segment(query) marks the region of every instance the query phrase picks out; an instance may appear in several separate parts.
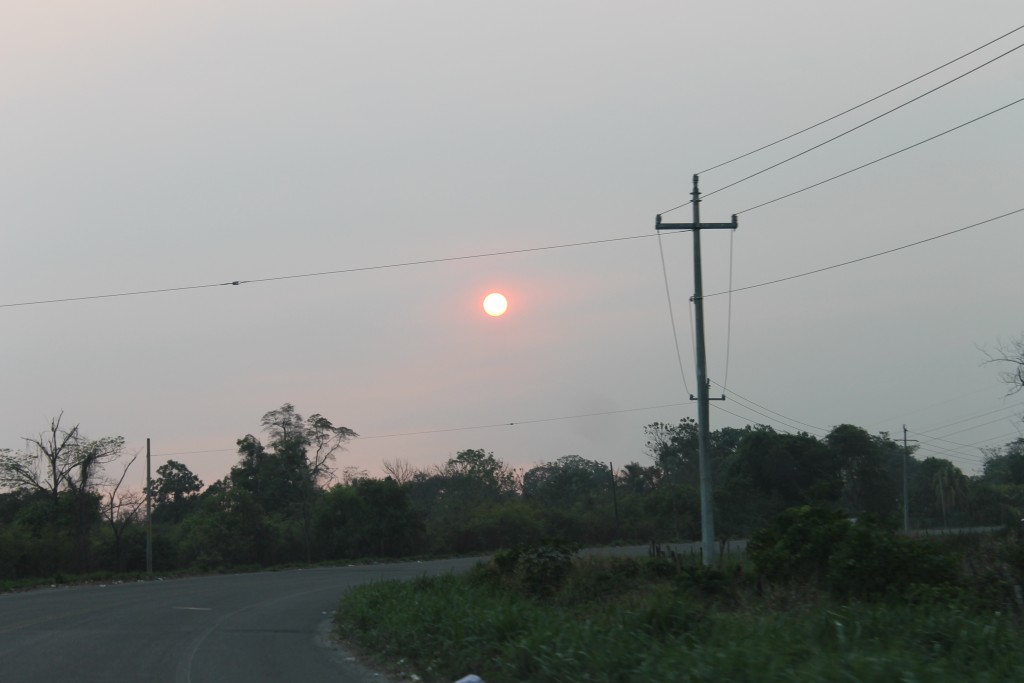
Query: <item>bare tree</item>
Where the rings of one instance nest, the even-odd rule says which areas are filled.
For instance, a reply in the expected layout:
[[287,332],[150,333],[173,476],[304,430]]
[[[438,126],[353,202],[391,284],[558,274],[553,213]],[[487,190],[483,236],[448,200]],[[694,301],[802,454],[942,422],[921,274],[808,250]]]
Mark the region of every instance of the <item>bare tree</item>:
[[61,491],[68,491],[79,497],[89,490],[95,483],[94,479],[103,465],[117,459],[123,450],[125,440],[121,437],[107,437],[94,441],[87,440],[81,435],[78,424],[68,429],[61,426],[63,412],[51,420],[48,431],[39,434],[37,438],[25,437],[26,449],[15,452],[7,451],[0,452],[0,485],[15,489],[37,490],[46,493],[56,508]]
[[32,489],[47,493],[51,498],[55,507],[60,490],[66,489],[66,483],[78,465],[78,461],[75,446],[80,440],[77,425],[68,430],[60,427],[63,412],[51,421],[49,433],[40,433],[37,439],[25,438],[27,449],[14,452],[7,450],[0,456],[0,484],[13,489]]
[[995,351],[982,350],[988,358],[987,363],[998,363],[1002,367],[1010,366],[1000,373],[1000,377],[1009,387],[1008,393],[1012,395],[1024,389],[1024,333],[1021,336],[1006,343],[1001,342],[997,343]]
[[123,571],[122,541],[125,530],[138,520],[146,500],[144,493],[139,491],[120,491],[128,471],[138,456],[137,452],[123,468],[122,472],[116,483],[112,482],[106,490],[101,510],[112,531],[114,538],[115,571]]
[[345,485],[349,486],[358,481],[367,478],[368,474],[365,469],[355,466],[347,466],[342,469],[341,483]]
[[397,484],[402,485],[412,481],[417,472],[410,462],[403,459],[397,458],[393,460],[384,459],[382,467],[385,473],[393,479]]
[[312,481],[316,484],[323,483],[329,483],[334,477],[334,472],[329,463],[334,460],[337,453],[345,450],[345,445],[351,438],[358,437],[357,433],[345,426],[336,426],[328,419],[319,414],[314,414],[306,420],[305,434],[312,450],[307,456]]
[[[39,434],[38,438],[25,438],[26,450],[0,452],[0,484],[9,488],[42,492],[50,499],[52,518],[55,523],[59,518],[61,496],[70,497],[72,515],[62,523],[67,526],[75,543],[77,558],[77,570],[85,571],[90,563],[89,533],[96,520],[101,497],[95,492],[102,466],[119,458],[124,446],[124,439],[120,437],[106,437],[96,440],[88,440],[81,433],[78,425],[68,428],[61,427],[62,413],[51,420],[48,431]],[[54,525],[52,532],[55,540],[59,529]]]

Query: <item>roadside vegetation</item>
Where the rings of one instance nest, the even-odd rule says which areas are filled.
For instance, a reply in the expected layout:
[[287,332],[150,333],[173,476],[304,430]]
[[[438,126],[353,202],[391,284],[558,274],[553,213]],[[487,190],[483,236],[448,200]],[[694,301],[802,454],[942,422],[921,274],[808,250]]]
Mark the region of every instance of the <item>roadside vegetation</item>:
[[489,683],[512,681],[783,681],[808,680],[905,681],[1003,681],[1024,679],[1024,651],[1019,646],[1024,627],[1020,588],[1024,575],[1024,544],[1017,533],[924,539],[903,538],[873,519],[851,524],[843,515],[823,508],[804,507],[786,511],[752,539],[746,555],[729,557],[712,569],[671,554],[648,558],[577,558],[571,545],[544,543],[502,552],[465,575],[381,583],[356,589],[345,598],[335,617],[340,638],[422,680],[450,682],[472,671]]
[[[692,419],[646,425],[635,452],[614,465],[570,454],[520,470],[480,448],[462,450],[433,467],[416,467],[401,459],[383,462],[384,477],[370,477],[365,470],[344,463],[346,447],[359,434],[318,414],[305,418],[289,402],[262,415],[258,431],[237,438],[237,461],[220,480],[204,484],[184,462],[157,457],[151,486],[153,570],[160,575],[348,562],[361,558],[391,559],[485,553],[558,537],[587,546],[693,540],[700,535],[698,428]],[[914,448],[851,424],[841,424],[822,435],[780,433],[767,426],[724,427],[710,433],[707,449],[714,480],[715,526],[720,540],[748,538],[785,509],[811,505],[852,517],[900,523],[909,502],[910,530],[1019,525],[1024,515],[1024,437],[984,451],[983,469],[969,477],[948,459],[915,456]],[[90,438],[60,414],[19,449],[0,448],[0,590],[38,580],[44,585],[96,574],[132,576],[146,571],[146,491],[139,487],[140,467],[120,436]],[[1003,378],[1015,392],[1024,360],[1015,345],[990,359],[1015,368]]]

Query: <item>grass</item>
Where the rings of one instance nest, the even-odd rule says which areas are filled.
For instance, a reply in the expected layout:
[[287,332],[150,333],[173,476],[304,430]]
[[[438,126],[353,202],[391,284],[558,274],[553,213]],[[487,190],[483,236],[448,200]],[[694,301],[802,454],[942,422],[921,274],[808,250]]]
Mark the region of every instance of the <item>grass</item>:
[[426,681],[452,681],[472,671],[491,683],[510,681],[562,682],[693,681],[991,681],[1024,680],[1024,652],[1018,645],[1023,630],[1018,615],[954,599],[942,603],[926,592],[911,600],[842,604],[802,586],[759,590],[756,580],[735,570],[717,571],[678,562],[593,558],[572,562],[571,569],[552,586],[539,588],[498,563],[479,564],[469,575],[418,579],[410,582],[384,582],[354,590],[344,600],[335,618],[340,637],[392,661],[402,660]]

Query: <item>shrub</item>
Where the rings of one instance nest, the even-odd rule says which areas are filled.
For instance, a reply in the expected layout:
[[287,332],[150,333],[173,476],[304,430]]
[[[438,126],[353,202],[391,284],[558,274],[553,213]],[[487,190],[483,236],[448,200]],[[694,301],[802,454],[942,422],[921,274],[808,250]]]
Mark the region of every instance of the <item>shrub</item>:
[[851,527],[836,546],[829,560],[827,578],[830,591],[841,597],[879,598],[897,591],[902,592],[912,585],[933,586],[956,583],[957,579],[954,562],[938,545],[924,539],[913,539],[897,536],[893,530],[885,527],[872,519],[864,519]]
[[851,523],[842,512],[823,508],[804,506],[785,510],[777,516],[771,525],[756,533],[750,540],[747,547],[748,556],[755,565],[762,576],[771,581],[820,581],[826,576],[830,556],[836,546],[850,529]]
[[904,591],[913,585],[936,586],[955,584],[958,580],[955,563],[936,543],[897,536],[895,530],[869,516],[856,521],[848,520],[840,511],[806,507],[788,509],[778,516],[772,525],[755,535],[748,546],[748,554],[762,576],[770,581],[787,583],[808,582],[829,590],[832,594],[842,598],[877,598]]
[[563,584],[572,566],[572,561],[579,549],[578,544],[557,540],[550,540],[534,544],[520,545],[513,549],[496,553],[493,558],[493,563],[500,575],[515,580],[527,594],[547,597],[557,591]]

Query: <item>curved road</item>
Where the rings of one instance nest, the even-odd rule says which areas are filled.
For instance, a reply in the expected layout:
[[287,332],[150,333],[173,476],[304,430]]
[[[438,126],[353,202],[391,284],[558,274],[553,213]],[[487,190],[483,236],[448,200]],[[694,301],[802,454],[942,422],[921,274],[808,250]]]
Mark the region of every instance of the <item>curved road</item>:
[[478,561],[475,557],[451,560],[332,568],[320,568],[94,586],[54,588],[0,596],[0,681],[22,683],[64,681],[104,683],[145,682],[210,683],[302,681],[306,683],[382,680],[327,643],[326,635],[331,617],[346,589],[369,582],[464,571]]

